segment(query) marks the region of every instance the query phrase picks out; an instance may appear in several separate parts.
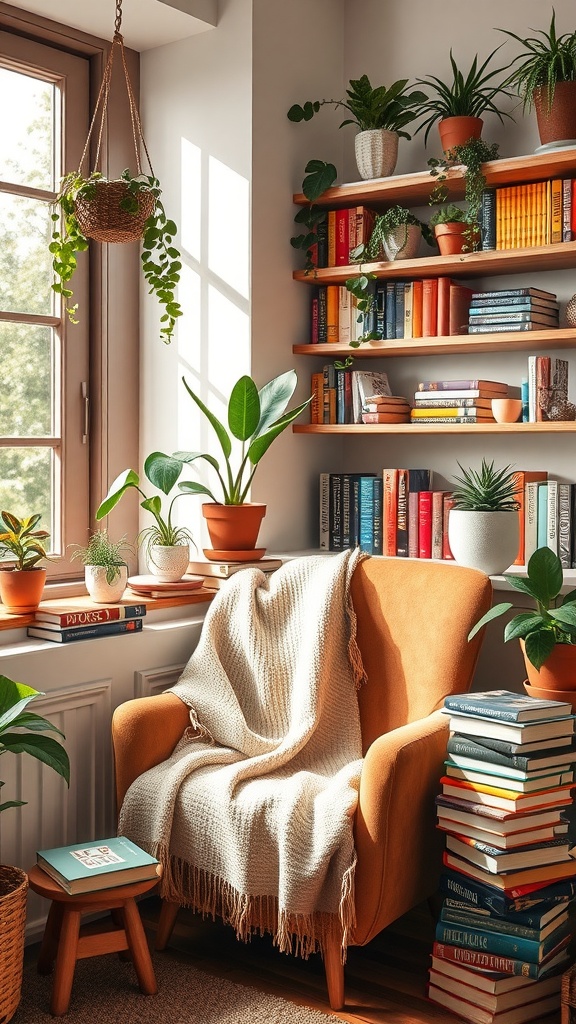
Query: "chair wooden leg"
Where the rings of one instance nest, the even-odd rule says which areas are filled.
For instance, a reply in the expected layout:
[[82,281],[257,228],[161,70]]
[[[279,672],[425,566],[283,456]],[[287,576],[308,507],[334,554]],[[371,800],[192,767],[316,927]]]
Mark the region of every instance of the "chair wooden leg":
[[170,902],[163,899],[159,917],[155,940],[155,950],[164,950],[169,942],[174,926],[179,909],[179,904]]
[[134,899],[127,899],[123,905],[123,909],[126,937],[141,991],[149,996],[157,993],[157,984],[148,946],[138,908]]
[[330,941],[325,947],[323,956],[329,1001],[331,1009],[336,1010],[341,1010],[344,1006],[344,966],[342,962],[341,947],[340,943],[336,941]]

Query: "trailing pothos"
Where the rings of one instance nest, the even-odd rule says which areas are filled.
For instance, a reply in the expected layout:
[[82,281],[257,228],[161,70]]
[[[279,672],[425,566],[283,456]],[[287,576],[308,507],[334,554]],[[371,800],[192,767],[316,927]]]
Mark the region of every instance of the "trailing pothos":
[[[153,211],[144,223],[141,258],[144,277],[150,286],[149,293],[155,293],[164,311],[161,317],[160,337],[166,344],[171,341],[176,320],[182,313],[180,305],[175,299],[175,290],[180,278],[181,254],[172,241],[178,231],[175,222],[167,217],[160,198],[162,193],[159,180],[153,175],[140,174],[133,177],[127,168],[117,180],[126,184],[126,193],[118,205],[122,211],[135,215],[139,208],[139,196],[143,193],[151,194],[154,199]],[[53,257],[52,266],[57,279],[52,286],[53,290],[63,298],[70,321],[77,324],[78,303],[71,304],[73,293],[69,285],[77,266],[77,253],[88,249],[88,239],[81,229],[76,214],[77,200],[89,201],[95,198],[98,183],[107,181],[100,172],[92,171],[87,178],[76,171],[68,173],[62,180],[60,191],[54,202],[51,217],[55,225],[49,249]]]
[[306,258],[305,267],[305,273],[314,271],[313,248],[318,242],[318,226],[326,221],[327,211],[312,204],[329,188],[334,184],[337,176],[336,166],[321,160],[313,159],[306,164],[305,171],[306,176],[302,183],[302,192],[309,201],[309,205],[301,207],[295,216],[294,222],[307,228],[306,232],[292,237],[290,241],[293,248],[304,250]]

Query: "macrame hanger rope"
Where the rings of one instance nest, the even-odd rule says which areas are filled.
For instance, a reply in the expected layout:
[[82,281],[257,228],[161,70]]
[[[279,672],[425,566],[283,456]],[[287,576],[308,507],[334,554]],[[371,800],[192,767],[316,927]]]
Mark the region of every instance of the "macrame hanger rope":
[[90,142],[96,123],[99,110],[101,109],[96,152],[94,167],[99,167],[103,133],[107,110],[116,46],[120,49],[121,58],[129,104],[135,155],[137,176],[142,174],[139,143],[141,143],[147,159],[151,174],[154,178],[154,173],[143,133],[140,119],[128,71],[125,54],[123,38],[121,33],[122,9],[122,0],[116,0],[116,8],[114,34],[110,51],[104,71],[98,97],[78,169],[80,176],[87,155]]

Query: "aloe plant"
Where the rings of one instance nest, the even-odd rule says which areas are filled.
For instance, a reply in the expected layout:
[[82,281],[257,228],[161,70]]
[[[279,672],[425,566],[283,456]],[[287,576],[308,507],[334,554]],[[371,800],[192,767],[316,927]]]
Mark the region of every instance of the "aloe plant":
[[[539,547],[528,560],[526,577],[504,574],[504,579],[515,589],[533,598],[536,605],[536,611],[524,611],[514,616],[505,626],[504,642],[516,639],[524,639],[526,657],[539,671],[557,644],[576,644],[576,589],[563,596],[559,608],[554,605],[560,594],[563,583],[563,570],[559,556],[548,547]],[[468,636],[469,641],[486,624],[510,610],[513,606],[511,602],[504,602],[492,607],[475,625]]]
[[[70,780],[70,767],[68,755],[64,747],[55,738],[37,734],[51,731],[65,738],[61,732],[45,718],[27,710],[28,703],[44,694],[22,683],[16,682],[4,675],[0,675],[0,755],[9,752],[16,754],[26,753],[47,765],[63,777],[68,785]],[[0,804],[0,812],[13,807],[23,806],[26,802],[11,800]],[[0,780],[0,789],[5,784]]]
[[462,473],[462,477],[456,477],[457,486],[453,488],[454,508],[458,510],[473,511],[515,511],[519,508],[516,496],[518,488],[516,474],[509,465],[500,470],[494,468],[494,462],[489,463],[483,458],[479,471],[472,469],[466,470],[458,463]]

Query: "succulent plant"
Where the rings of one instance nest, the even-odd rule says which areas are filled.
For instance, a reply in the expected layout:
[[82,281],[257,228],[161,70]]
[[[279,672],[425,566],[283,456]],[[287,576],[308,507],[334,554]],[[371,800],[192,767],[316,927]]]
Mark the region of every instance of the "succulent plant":
[[514,511],[518,509],[519,504],[515,497],[518,487],[516,475],[509,465],[501,469],[495,469],[494,462],[489,463],[483,458],[480,471],[470,469],[466,470],[458,463],[462,473],[462,477],[456,477],[457,485],[453,490],[454,508],[459,510],[470,511]]

